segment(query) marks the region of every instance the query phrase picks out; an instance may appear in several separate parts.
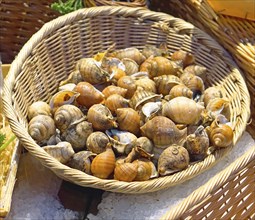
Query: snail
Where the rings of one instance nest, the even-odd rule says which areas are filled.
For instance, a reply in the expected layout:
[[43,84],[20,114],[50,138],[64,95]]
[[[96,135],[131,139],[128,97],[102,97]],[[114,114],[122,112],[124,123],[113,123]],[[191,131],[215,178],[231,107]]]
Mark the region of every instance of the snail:
[[92,123],[93,129],[97,130],[102,131],[116,127],[117,127],[117,124],[110,110],[105,106],[101,104],[96,104],[92,106],[91,106],[88,111],[87,116],[89,122]]
[[181,50],[177,50],[179,51],[176,51],[172,54],[171,59],[171,60],[175,61],[179,60],[177,61],[181,61],[183,62],[183,66],[184,68],[188,66],[189,65],[193,64],[195,62],[195,58],[191,53]]
[[62,133],[61,138],[62,139],[69,142],[72,146],[73,148],[76,152],[85,149],[87,139],[89,135],[93,132],[92,125],[92,124],[88,122],[83,120],[82,122],[78,121],[74,123],[73,123]]
[[107,98],[111,95],[115,94],[122,95],[120,96],[125,97],[126,94],[128,90],[124,88],[119,87],[114,85],[109,85],[111,86],[107,86],[105,89],[104,88],[102,92],[105,97],[106,98]]
[[125,77],[121,77],[117,82],[117,86],[122,88],[127,89],[126,98],[131,98],[135,92],[137,88],[136,84],[135,83],[135,79],[131,76],[123,76]]
[[137,174],[138,170],[138,164],[136,163],[131,163],[125,162],[127,163],[117,163],[115,168],[114,171],[114,179],[127,182],[130,182],[134,180]]
[[109,78],[109,73],[104,70],[100,67],[100,63],[95,60],[96,59],[90,58],[83,58],[79,60],[78,61],[76,64],[76,70],[80,70],[79,71],[82,77],[83,81],[85,81],[92,84],[97,84],[106,82]]
[[186,97],[177,97],[165,103],[162,108],[162,115],[168,117],[176,123],[179,124],[196,124],[200,119],[201,113],[204,109],[204,107],[193,100],[190,99]]
[[71,159],[69,160],[67,165],[72,168],[82,171],[88,174],[91,174],[91,162],[96,155],[96,154],[89,151],[81,151],[72,155]]
[[207,68],[203,66],[192,64],[194,65],[190,65],[185,68],[184,69],[184,73],[188,72],[195,75],[199,76],[204,81],[206,80],[206,76]]
[[214,98],[209,101],[206,107],[206,109],[208,112],[212,112],[214,115],[218,115],[221,114],[225,116],[229,121],[230,119],[230,103],[228,99],[224,98]]
[[205,104],[206,107],[210,101],[216,98],[223,98],[223,93],[221,89],[218,87],[214,86],[212,87],[208,87],[204,92],[203,97],[203,101]]
[[141,52],[146,58],[148,58],[152,56],[152,57],[163,56],[168,54],[167,49],[167,45],[165,44],[161,44],[159,48],[153,45],[146,45]]
[[141,117],[144,122],[146,122],[150,119],[158,115],[160,115],[162,107],[162,103],[161,101],[157,101],[155,102],[149,102],[143,105],[141,111],[141,115],[142,115]]
[[73,91],[76,85],[77,84],[72,83],[69,83],[65,84],[61,86],[59,86],[58,91],[67,91],[65,90],[69,91]]
[[56,145],[51,145],[42,147],[47,153],[56,159],[61,163],[66,164],[71,158],[74,154],[75,153],[73,149],[71,144],[69,142],[63,141],[64,142],[60,142]]
[[33,103],[28,107],[28,119],[29,121],[34,117],[38,115],[46,115],[50,116],[52,115],[51,113],[51,109],[48,103],[47,103],[43,101],[37,101]]
[[78,104],[87,107],[85,108],[90,108],[92,105],[101,103],[104,99],[104,97],[103,93],[98,90],[91,84],[87,82],[79,82],[74,89],[74,91],[78,92],[80,94],[77,98],[77,100]]
[[117,120],[119,127],[120,130],[123,130],[128,131],[136,135],[139,135],[140,131],[140,118],[141,120],[139,113],[131,108],[118,108],[116,111],[117,116]]
[[124,98],[124,97],[118,94],[113,94],[111,95],[106,99],[104,103],[106,107],[110,110],[112,114],[116,114],[116,111],[120,108],[125,108],[129,107],[129,100]]
[[82,119],[84,116],[84,115],[81,110],[77,107],[73,105],[69,104],[61,106],[57,109],[54,115],[54,119],[56,127],[62,132],[68,128],[71,124],[78,120]]
[[189,164],[190,159],[189,158],[189,154],[187,150],[184,147],[177,145],[174,144],[165,149],[160,156],[158,160],[158,172],[160,176],[163,176],[179,171],[187,168]]
[[158,173],[155,166],[151,161],[147,159],[142,158],[137,160],[131,163],[136,164],[137,168],[137,173],[135,179],[134,177],[134,181],[144,181],[148,180],[152,178],[158,177]]
[[107,144],[110,142],[109,139],[105,133],[98,131],[97,131],[90,134],[87,139],[86,144],[87,149],[94,153],[99,154],[105,151]]
[[125,71],[127,75],[131,75],[139,71],[139,65],[133,60],[128,58],[124,58],[121,60],[125,66]]
[[155,82],[151,79],[147,77],[137,77],[136,81],[135,82],[136,86],[144,89],[144,90],[154,93],[158,92],[157,91]]
[[36,142],[40,144],[46,141],[53,135],[56,133],[56,129],[54,121],[50,116],[46,115],[38,115],[34,117],[33,117],[29,123],[28,126],[28,131],[30,135]]
[[182,84],[177,84],[179,85],[176,85],[170,90],[169,95],[169,99],[173,99],[173,98],[182,96],[185,97],[192,99],[193,95],[193,93],[189,88]]
[[154,146],[152,142],[149,138],[143,136],[138,138],[137,138],[136,142],[136,146],[138,146],[142,148],[142,149],[148,153],[152,154]]
[[106,179],[114,172],[116,159],[115,156],[114,152],[113,152],[111,144],[107,144],[106,149],[105,151],[97,155],[93,160],[91,164],[91,172],[93,175],[102,179]]
[[83,81],[82,75],[81,74],[79,70],[75,70],[71,72],[66,80],[60,82],[60,86],[62,86],[69,83],[77,84],[82,81]]

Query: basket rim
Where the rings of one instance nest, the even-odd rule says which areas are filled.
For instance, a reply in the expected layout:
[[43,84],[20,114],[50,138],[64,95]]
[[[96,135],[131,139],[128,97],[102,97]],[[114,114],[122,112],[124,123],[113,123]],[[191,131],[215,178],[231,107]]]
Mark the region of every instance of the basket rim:
[[[228,53],[212,38],[207,34],[189,23],[183,20],[164,13],[151,11],[145,8],[135,8],[120,6],[99,6],[79,10],[59,17],[49,22],[45,23],[41,29],[33,35],[27,43],[23,47],[11,65],[9,73],[4,83],[4,91],[3,98],[4,112],[9,121],[12,129],[25,148],[45,166],[51,169],[55,174],[64,179],[82,186],[98,188],[108,191],[126,193],[144,193],[156,191],[176,185],[189,179],[194,177],[210,168],[232,149],[234,145],[228,148],[220,150],[209,156],[203,161],[198,163],[194,166],[191,166],[185,170],[172,175],[144,181],[127,183],[122,181],[112,180],[104,180],[85,173],[62,164],[45,152],[32,138],[28,133],[24,125],[15,112],[15,108],[12,104],[12,93],[15,83],[15,79],[21,70],[24,62],[28,56],[32,53],[33,48],[46,36],[60,27],[71,22],[85,18],[92,17],[99,15],[117,15],[138,17],[142,19],[147,19],[165,23],[181,27],[191,33],[195,32],[200,35],[212,45],[213,43],[215,49],[233,69],[237,74],[239,82],[242,87],[242,91],[244,94],[244,102],[247,108],[250,104],[250,99],[247,87],[240,71]],[[236,143],[244,131],[250,115],[249,106],[244,114],[244,122],[242,126],[240,134],[235,134],[234,143]]]

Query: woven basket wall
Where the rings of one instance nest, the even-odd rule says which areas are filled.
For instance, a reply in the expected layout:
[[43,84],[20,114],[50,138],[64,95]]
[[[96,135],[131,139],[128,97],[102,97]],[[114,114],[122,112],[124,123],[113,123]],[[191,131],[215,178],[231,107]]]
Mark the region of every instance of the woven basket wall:
[[145,0],[139,0],[125,1],[107,0],[84,0],[84,5],[87,7],[104,6],[119,6],[136,7],[147,7],[147,1]]
[[203,65],[208,69],[207,86],[220,85],[230,102],[230,119],[234,126],[234,136],[233,143],[235,144],[244,132],[249,116],[250,97],[244,80],[237,66],[223,48],[207,34],[184,21],[163,13],[157,13],[142,8],[102,6],[80,10],[58,18],[46,24],[26,43],[13,63],[8,77],[5,82],[4,95],[4,110],[10,122],[12,129],[27,150],[45,166],[49,168],[59,176],[64,179],[82,186],[88,186],[121,193],[143,193],[155,191],[175,185],[194,177],[210,168],[229,151],[233,150],[232,146],[224,149],[218,150],[203,161],[192,165],[185,170],[172,175],[141,182],[133,182],[129,183],[115,180],[103,180],[68,167],[60,163],[46,153],[29,135],[27,131],[27,108],[33,102],[39,100],[48,101],[57,90],[60,81],[64,80],[73,69],[76,61],[83,57],[90,57],[100,51],[104,51],[116,42],[116,48],[136,47],[141,50],[145,45],[158,45],[162,42],[166,42],[170,52],[182,49],[195,55],[197,64]]
[[12,62],[22,47],[29,39],[33,34],[41,28],[43,24],[51,20],[59,15],[59,14],[51,9],[50,4],[55,0],[28,0],[24,1],[16,0],[1,0],[0,15],[0,51],[2,62],[7,64]]
[[[214,11],[206,0],[172,0],[170,1],[164,0],[162,1],[153,1],[151,7],[153,10],[165,12],[181,18],[193,24],[211,35],[229,51],[241,69],[243,70],[251,97],[255,97],[255,21],[238,18],[225,15],[218,14]],[[251,98],[251,116],[252,120],[250,126],[247,127],[250,134],[255,138],[255,99]]]
[[251,220],[255,218],[255,174],[255,146],[249,150],[243,156],[234,161],[232,164],[196,190],[181,202],[169,210],[162,218],[171,220],[178,219],[188,220],[189,219],[204,219],[208,220],[225,219]]

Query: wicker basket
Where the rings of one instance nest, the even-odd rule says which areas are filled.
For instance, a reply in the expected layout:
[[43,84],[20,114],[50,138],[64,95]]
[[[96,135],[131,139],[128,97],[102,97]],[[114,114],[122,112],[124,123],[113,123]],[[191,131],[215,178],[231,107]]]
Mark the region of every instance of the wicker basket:
[[162,218],[171,220],[178,219],[204,219],[208,220],[212,219],[247,219],[251,220],[255,218],[255,178],[255,146],[242,156],[236,160],[228,167],[196,190],[181,202],[168,211]]
[[125,1],[107,0],[84,0],[84,3],[85,7],[105,6],[119,6],[136,7],[147,7],[147,3],[146,0],[139,0]]
[[[239,66],[244,72],[251,97],[255,97],[255,21],[238,18],[220,14],[217,14],[206,0],[189,0],[185,1],[173,0],[169,1],[165,0],[163,1],[154,1],[151,7],[153,10],[162,11],[184,19],[210,34],[212,36],[216,38],[231,54]],[[252,136],[255,137],[255,100],[251,99],[251,112],[252,120],[251,125],[247,127]]]
[[4,63],[11,63],[22,47],[29,39],[33,34],[41,28],[43,24],[51,20],[59,15],[59,14],[51,9],[50,4],[55,0],[28,0],[24,1],[16,0],[2,0],[0,10],[0,51],[3,64]]
[[105,50],[115,42],[117,48],[136,47],[141,49],[146,45],[158,45],[165,41],[171,53],[179,49],[185,50],[195,55],[197,63],[203,65],[208,68],[207,85],[221,85],[226,95],[230,100],[231,121],[235,127],[233,144],[235,144],[243,133],[250,115],[249,107],[250,103],[249,93],[243,78],[236,65],[222,47],[213,40],[210,36],[186,22],[163,13],[157,13],[141,8],[103,6],[79,10],[56,19],[44,25],[24,46],[12,64],[9,76],[5,82],[4,95],[4,110],[10,122],[12,129],[27,150],[45,166],[49,168],[61,178],[82,186],[87,186],[122,193],[143,193],[155,191],[175,185],[194,177],[207,169],[211,168],[216,162],[230,151],[233,147],[222,149],[209,156],[203,161],[192,165],[185,170],[172,175],[141,182],[133,182],[129,183],[115,180],[103,180],[68,167],[58,162],[50,156],[38,145],[32,140],[27,131],[27,107],[33,102],[39,100],[48,101],[57,90],[59,82],[65,79],[74,67],[75,61],[83,57],[90,57],[99,51]]

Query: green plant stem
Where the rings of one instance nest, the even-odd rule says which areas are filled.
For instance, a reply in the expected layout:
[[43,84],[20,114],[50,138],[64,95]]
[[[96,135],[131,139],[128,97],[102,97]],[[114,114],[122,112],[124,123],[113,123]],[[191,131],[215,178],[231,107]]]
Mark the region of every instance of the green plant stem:
[[14,134],[12,137],[11,135],[11,139],[10,137],[1,147],[0,145],[0,152],[4,150],[4,149],[8,147],[8,145],[16,139],[16,137]]

